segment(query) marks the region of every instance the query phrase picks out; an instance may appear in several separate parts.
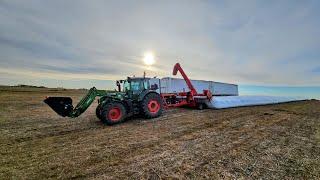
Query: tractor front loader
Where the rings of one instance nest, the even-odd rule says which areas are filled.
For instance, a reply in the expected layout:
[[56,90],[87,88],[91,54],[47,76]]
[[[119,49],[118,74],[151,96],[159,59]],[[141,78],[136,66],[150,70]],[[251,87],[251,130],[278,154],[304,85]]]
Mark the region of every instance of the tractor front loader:
[[[98,90],[94,87],[90,89],[86,96],[83,97],[78,104],[74,107],[72,103],[72,99],[69,97],[48,97],[43,101],[47,104],[58,114],[63,117],[67,117],[74,118],[80,116],[94,101],[96,97],[100,97],[98,100],[98,105],[96,109],[96,114],[99,119],[106,124],[111,125],[119,123],[123,121],[127,118],[136,115],[141,115],[147,118],[153,118],[157,117],[161,115],[163,110],[163,105],[162,100],[160,95],[157,91],[159,86],[155,85],[151,85],[151,81],[160,81],[159,79],[142,77],[137,78],[135,77],[129,77],[125,80],[117,81],[118,91],[110,91]],[[121,88],[121,84],[123,84],[123,88]]]

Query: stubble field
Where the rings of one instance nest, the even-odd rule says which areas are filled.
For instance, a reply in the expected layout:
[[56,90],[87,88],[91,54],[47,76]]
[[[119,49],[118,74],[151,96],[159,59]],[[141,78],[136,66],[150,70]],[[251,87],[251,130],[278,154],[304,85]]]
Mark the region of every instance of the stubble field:
[[168,178],[187,179],[212,178],[266,178],[278,179],[289,178],[320,179],[320,102],[315,100],[263,106],[235,108],[222,110],[196,110],[183,108],[166,110],[161,117],[150,120],[139,118],[130,119],[123,123],[115,126],[105,126],[95,116],[95,108],[97,104],[93,104],[83,115],[74,119],[60,117],[42,102],[45,96],[71,96],[76,103],[87,92],[79,90],[64,90],[40,88],[14,88],[0,87],[0,179],[89,178],[96,179],[164,179]]

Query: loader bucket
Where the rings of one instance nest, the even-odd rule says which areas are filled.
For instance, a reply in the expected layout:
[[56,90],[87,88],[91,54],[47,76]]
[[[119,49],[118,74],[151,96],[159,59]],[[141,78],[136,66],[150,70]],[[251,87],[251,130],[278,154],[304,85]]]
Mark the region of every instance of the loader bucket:
[[66,116],[70,117],[73,110],[72,99],[69,97],[48,97],[43,101],[48,105],[58,114],[63,117],[67,117]]

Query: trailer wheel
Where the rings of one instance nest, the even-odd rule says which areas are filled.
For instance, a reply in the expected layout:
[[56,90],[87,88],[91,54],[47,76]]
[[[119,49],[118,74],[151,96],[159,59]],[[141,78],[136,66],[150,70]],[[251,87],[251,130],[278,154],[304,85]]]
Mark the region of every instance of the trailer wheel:
[[199,102],[198,107],[199,110],[203,110],[205,107],[206,106],[202,103],[200,103]]
[[105,105],[102,109],[101,114],[101,118],[102,122],[108,125],[113,125],[121,122],[125,119],[126,115],[126,110],[123,104],[115,102],[113,103],[109,103]]
[[152,118],[159,117],[162,113],[163,107],[162,100],[159,94],[155,93],[150,93],[145,96],[142,102],[142,108],[143,114],[145,118]]

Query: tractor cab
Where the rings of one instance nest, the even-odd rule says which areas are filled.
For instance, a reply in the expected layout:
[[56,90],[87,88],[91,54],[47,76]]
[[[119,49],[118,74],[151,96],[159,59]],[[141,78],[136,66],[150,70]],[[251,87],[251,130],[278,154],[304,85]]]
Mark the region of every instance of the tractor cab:
[[[152,91],[159,91],[160,80],[156,78],[138,77],[129,77],[125,80],[123,80],[117,81],[118,90],[119,92],[123,92],[130,96],[140,95],[143,91],[147,90]],[[122,84],[122,88],[121,86]]]

